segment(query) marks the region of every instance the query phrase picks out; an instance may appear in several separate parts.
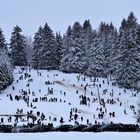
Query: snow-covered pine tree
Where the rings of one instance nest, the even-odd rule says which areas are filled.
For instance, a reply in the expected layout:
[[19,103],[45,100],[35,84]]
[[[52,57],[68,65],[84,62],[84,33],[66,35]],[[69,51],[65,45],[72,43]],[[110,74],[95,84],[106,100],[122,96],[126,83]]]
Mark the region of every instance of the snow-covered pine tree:
[[120,32],[122,30],[126,30],[126,19],[123,19],[121,23],[121,25],[120,30],[118,34],[116,38],[116,40],[113,46],[113,51],[111,53],[111,57],[112,55],[111,60],[111,73],[113,78],[113,80],[116,74],[116,72],[118,68],[117,67],[118,65],[116,64],[119,64],[118,53],[119,55],[119,48],[122,36],[122,32]]
[[56,32],[56,39],[57,51],[57,55],[58,63],[59,67],[62,59],[62,37],[59,31],[59,33]]
[[83,29],[79,22],[75,22],[73,26],[72,33],[72,45],[69,51],[70,51],[71,56],[70,59],[71,57],[70,64],[71,62],[71,66],[70,70],[73,72],[85,73],[87,66],[87,59],[85,51],[86,47],[85,49],[85,34],[83,33]]
[[9,85],[12,83],[13,79],[13,67],[11,63],[11,61],[8,56],[7,52],[6,43],[2,30],[0,28],[0,91],[4,89]]
[[13,67],[11,63],[11,61],[8,56],[5,52],[0,52],[0,90],[3,90],[12,83],[13,79]]
[[32,52],[33,48],[32,37],[30,36],[26,36],[25,39],[26,49],[27,59],[28,65],[31,65],[32,57]]
[[21,33],[22,31],[20,27],[19,26],[15,26],[17,27],[14,27],[11,37],[11,43],[10,43],[12,51],[11,52],[13,64],[15,66],[26,66],[27,64],[27,60],[26,55],[27,57],[26,50],[25,38]]
[[83,24],[83,32],[84,36],[85,50],[85,55],[87,60],[85,70],[87,71],[85,73],[89,72],[87,70],[90,64],[89,65],[90,59],[89,61],[90,50],[92,42],[92,40],[97,34],[97,32],[95,30],[93,31],[90,21],[91,20],[85,20],[85,22]]
[[99,36],[97,36],[93,38],[90,50],[90,53],[88,57],[89,57],[89,64],[90,64],[88,68],[88,75],[96,77],[105,77],[104,70],[104,53],[103,55],[104,50],[103,52],[104,47],[102,46],[101,39]]
[[47,23],[46,23],[43,29],[43,46],[42,53],[40,61],[42,61],[41,69],[42,68],[44,68],[50,70],[58,69],[59,64],[58,63],[57,49],[56,40],[54,34],[52,30],[48,25]]
[[104,54],[106,63],[105,67],[106,71],[105,70],[106,75],[111,77],[112,73],[112,69],[114,61],[113,63],[112,59],[114,58],[114,53],[116,50],[115,45],[114,45],[116,42],[118,35],[117,29],[114,27],[112,23],[109,25],[110,30],[109,28],[109,32],[107,38],[107,46],[105,47]]
[[127,88],[136,88],[137,84],[137,83],[140,79],[140,62],[139,51],[139,47],[137,43],[137,24],[135,16],[134,17],[133,13],[130,13],[126,22],[123,19],[122,25],[120,29],[119,38],[120,38],[119,41],[117,54],[115,57],[116,64],[115,65],[115,70],[116,68],[115,75],[115,79],[120,86]]
[[5,51],[3,52],[7,51],[7,48],[5,39],[3,33],[3,32],[0,28],[0,51]]
[[140,27],[139,23],[136,30],[137,32],[137,43],[139,47],[139,55],[140,53]]
[[99,27],[99,31],[98,33],[101,39],[102,45],[104,47],[103,51],[104,49],[104,60],[105,58],[104,63],[104,72],[106,75],[107,77],[110,73],[111,75],[111,59],[112,55],[111,55],[113,51],[113,46],[115,42],[117,34],[117,30],[115,28],[112,23],[108,24],[102,22]]
[[84,24],[83,25],[83,32],[85,35],[85,39],[87,50],[91,49],[90,48],[90,44],[91,46],[93,36],[94,36],[92,27],[90,23],[90,20],[85,20]]
[[72,46],[72,30],[71,26],[69,26],[66,32],[66,33],[63,38],[62,43],[62,58],[60,68],[61,71],[66,72],[70,72],[71,64],[71,60],[70,62],[71,56],[70,50]]
[[33,43],[32,58],[32,67],[36,69],[38,69],[43,68],[42,64],[43,66],[41,58],[43,54],[42,55],[43,52],[42,51],[44,46],[43,35],[43,30],[41,26],[40,26],[37,33],[35,35]]

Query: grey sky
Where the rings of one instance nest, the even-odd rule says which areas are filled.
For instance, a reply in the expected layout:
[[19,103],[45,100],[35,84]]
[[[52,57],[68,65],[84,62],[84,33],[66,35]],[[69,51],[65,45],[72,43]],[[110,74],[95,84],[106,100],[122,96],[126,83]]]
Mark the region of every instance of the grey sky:
[[110,22],[112,21],[115,26],[119,27],[122,19],[127,17],[130,11],[133,11],[138,20],[139,24],[140,18],[140,0],[0,0],[1,7],[0,10],[0,26],[4,32],[5,35],[7,40],[9,41],[10,36],[14,26],[19,25],[22,29],[24,34],[34,36],[34,34],[38,29],[39,25],[44,25],[46,21],[54,31],[59,31],[59,30],[63,33],[65,32],[68,26],[68,25],[72,25],[75,21],[79,21],[83,23],[85,19],[90,19],[90,20],[92,24],[93,28],[97,28],[101,21]]

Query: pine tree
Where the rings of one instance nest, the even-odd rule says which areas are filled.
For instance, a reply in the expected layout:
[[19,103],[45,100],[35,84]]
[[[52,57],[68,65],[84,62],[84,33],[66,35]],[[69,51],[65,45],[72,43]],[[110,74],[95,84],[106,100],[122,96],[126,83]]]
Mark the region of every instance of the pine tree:
[[57,50],[57,54],[58,64],[60,67],[60,65],[62,58],[62,37],[60,33],[61,32],[57,33],[56,34],[56,40]]
[[30,36],[26,36],[25,39],[26,48],[27,60],[29,67],[31,65],[32,57],[32,52],[33,48],[32,37]]
[[134,12],[130,12],[128,16],[127,23],[127,29],[130,29],[138,27],[137,26],[137,20],[133,13]]
[[88,75],[96,77],[105,77],[104,70],[104,58],[103,49],[104,49],[101,43],[101,38],[98,36],[97,36],[93,38],[90,50],[89,59],[89,64],[90,64],[88,68]]
[[109,32],[107,38],[107,46],[106,46],[104,51],[105,61],[106,61],[105,64],[105,70],[106,68],[105,72],[107,76],[111,76],[112,74],[112,67],[113,63],[112,59],[114,58],[114,52],[116,49],[114,43],[115,45],[118,35],[117,29],[114,27],[112,23],[109,25],[110,30],[109,28]]
[[127,88],[136,88],[137,84],[137,83],[140,79],[140,62],[139,51],[139,47],[137,43],[137,24],[136,19],[131,12],[130,15],[128,17],[127,21],[123,20],[122,25],[120,29],[119,38],[120,41],[118,45],[118,49],[117,54],[115,57],[116,64],[115,65],[116,70],[115,73],[115,79],[119,85],[124,87]]
[[117,70],[117,64],[119,60],[118,59],[118,54],[120,53],[119,48],[122,36],[122,32],[120,32],[121,30],[125,31],[126,29],[126,19],[123,19],[121,23],[121,25],[119,33],[116,38],[116,40],[113,46],[113,51],[111,53],[111,65],[112,63],[111,67],[111,71],[112,77],[115,77],[115,73]]
[[9,85],[12,83],[13,79],[13,67],[11,63],[11,61],[8,56],[5,40],[2,30],[0,28],[0,91],[4,89]]
[[42,27],[39,27],[38,31],[35,35],[33,43],[32,59],[32,64],[33,68],[38,69],[42,68],[42,63],[41,65],[42,61],[41,58],[43,54],[42,55],[43,51],[42,51],[44,46],[43,42],[44,44],[43,37],[43,31]]
[[14,29],[12,33],[11,40],[11,46],[12,52],[11,50],[13,64],[16,66],[25,66],[27,65],[26,50],[25,37],[22,35],[21,34],[22,31],[20,27],[19,26],[15,26],[17,27],[14,27]]
[[5,39],[3,33],[3,32],[0,28],[0,51],[7,51],[7,48]]
[[85,39],[87,50],[91,49],[90,48],[90,46],[92,42],[93,35],[93,31],[92,27],[90,23],[90,20],[85,20],[84,24],[83,25],[83,32],[85,35]]
[[87,59],[85,51],[86,47],[85,49],[85,34],[83,33],[83,29],[79,22],[75,22],[73,26],[72,33],[72,47],[70,48],[71,58],[70,63],[71,61],[71,68],[70,68],[72,72],[76,72],[85,73],[87,66],[86,67],[87,63]]
[[85,47],[84,45],[85,50],[86,62],[87,60],[85,70],[85,74],[86,73],[88,72],[86,71],[88,68],[90,64],[89,62],[90,62],[89,58],[91,45],[92,43],[93,38],[97,35],[97,32],[95,30],[93,31],[90,21],[91,20],[85,20],[85,21],[83,25],[83,32]]
[[0,91],[3,90],[12,83],[13,79],[13,67],[11,63],[11,61],[8,56],[5,52],[0,52]]
[[56,39],[53,32],[50,27],[49,27],[47,23],[46,23],[44,27],[40,27],[38,31],[35,35],[34,39],[33,46],[32,64],[35,69],[39,69],[58,70],[59,68],[60,63],[62,55],[61,57],[61,55],[62,39],[60,34],[57,34]]
[[66,33],[63,38],[62,43],[62,58],[61,62],[60,69],[61,70],[65,72],[70,72],[71,64],[70,62],[71,56],[70,50],[72,46],[72,31],[71,26],[69,26],[66,32]]
[[46,23],[43,29],[43,44],[42,55],[40,61],[42,61],[42,66],[40,67],[45,68],[51,70],[58,69],[59,66],[57,52],[57,46],[55,37],[53,32],[50,27],[49,27],[47,23]]
[[117,36],[117,31],[113,25],[112,23],[108,24],[102,22],[100,25],[99,30],[99,35],[101,39],[102,45],[104,47],[103,51],[104,49],[104,72],[107,77],[110,73],[111,75],[111,63],[112,53],[114,49],[113,47]]

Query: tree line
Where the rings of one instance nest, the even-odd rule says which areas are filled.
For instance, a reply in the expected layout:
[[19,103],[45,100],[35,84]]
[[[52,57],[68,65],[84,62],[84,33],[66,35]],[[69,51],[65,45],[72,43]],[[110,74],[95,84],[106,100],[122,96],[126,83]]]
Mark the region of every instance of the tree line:
[[[21,33],[22,31],[19,26],[14,27],[11,37],[10,45],[11,51],[9,52],[11,61],[14,66],[26,66],[31,64],[33,68],[38,69],[58,70],[69,73],[73,73],[72,72],[84,74],[93,77],[101,77],[110,78],[115,81],[120,87],[129,88],[140,88],[137,84],[140,84],[140,27],[134,14],[131,12],[128,16],[128,18],[122,20],[120,28],[117,30],[115,26],[111,23],[107,23],[101,22],[98,29],[93,29],[91,24],[89,20],[85,20],[82,26],[79,22],[75,22],[73,26],[68,26],[66,33],[62,36],[59,32],[55,34],[47,23],[43,26],[40,26],[35,36],[31,46],[32,46],[30,53],[27,50],[29,43],[27,43],[26,37]],[[31,56],[29,60],[29,55]]]

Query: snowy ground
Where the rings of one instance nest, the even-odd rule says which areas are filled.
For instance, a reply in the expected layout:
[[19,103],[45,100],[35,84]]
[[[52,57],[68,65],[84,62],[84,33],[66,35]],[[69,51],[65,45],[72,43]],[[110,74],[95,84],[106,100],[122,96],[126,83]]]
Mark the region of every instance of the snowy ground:
[[[112,82],[106,80],[108,79],[99,78],[95,82],[95,87],[87,87],[86,95],[90,100],[87,105],[80,105],[80,96],[85,94],[84,88],[86,84],[93,85],[93,82],[90,81],[90,78],[86,78],[84,82],[84,76],[81,76],[79,82],[77,79],[78,74],[65,74],[61,72],[57,71],[53,71],[39,70],[38,74],[36,70],[32,70],[29,73],[32,77],[24,79],[24,74],[26,71],[21,72],[20,68],[16,68],[14,72],[14,83],[10,86],[4,91],[0,95],[0,115],[11,114],[16,114],[17,109],[23,109],[23,114],[27,114],[27,111],[33,110],[33,114],[36,115],[37,111],[45,114],[45,119],[41,122],[46,124],[51,122],[55,126],[60,124],[60,118],[63,117],[65,123],[74,124],[74,120],[69,121],[70,112],[72,108],[78,108],[78,117],[77,121],[80,123],[87,124],[87,118],[92,125],[97,121],[97,123],[108,123],[112,121],[116,123],[136,123],[135,117],[137,109],[136,109],[139,98],[139,94],[135,91],[121,89],[116,86],[112,86]],[[105,102],[105,107],[100,106],[98,96],[97,86],[98,84],[99,90],[100,96]],[[23,99],[23,94],[22,90],[28,93],[25,97],[29,97],[29,107]],[[99,120],[98,114],[104,111],[104,118]],[[24,120],[17,122],[20,124],[26,124],[27,122],[25,117]],[[47,97],[47,101],[40,101],[40,97]],[[53,89],[53,94],[48,94],[48,88]],[[110,117],[109,113],[113,113],[111,112],[115,112],[115,117]],[[20,96],[21,98],[19,101],[15,100],[16,95]],[[44,82],[49,80],[52,84],[46,85]],[[4,123],[8,124],[7,117],[4,118]],[[38,98],[38,102],[33,102],[34,98]],[[57,102],[52,102],[53,98],[57,98]],[[10,100],[9,94],[11,94],[13,101]],[[23,81],[18,79],[23,75]],[[113,100],[114,104],[110,104],[110,100]],[[15,118],[13,118],[11,123],[9,124],[14,123]],[[28,79],[33,79],[33,82],[29,82]],[[104,95],[103,90],[107,90],[107,91]],[[136,108],[129,108],[133,105]],[[76,114],[73,110],[72,115]],[[81,117],[83,117],[83,121],[81,121]],[[53,118],[57,118],[56,122]],[[99,84],[101,84],[101,87],[99,87]],[[66,95],[63,95],[65,91]],[[4,133],[2,136],[5,137]],[[52,135],[50,134],[44,134],[47,135]],[[102,83],[104,79],[104,84]],[[61,133],[56,133],[60,135]],[[78,93],[75,92],[78,90]],[[14,90],[12,89],[14,86]],[[93,134],[96,136],[97,134]],[[133,134],[129,135],[132,136]],[[93,94],[90,93],[93,92]],[[14,136],[14,134],[11,135]]]
[[66,133],[62,133],[58,132],[59,133],[53,132],[55,133],[51,132],[52,133],[47,132],[49,133],[44,133],[28,134],[27,133],[25,134],[18,133],[14,134],[1,134],[0,137],[1,140],[26,140],[24,139],[29,140],[40,140],[38,139],[43,140],[94,140],[92,139],[97,140],[125,140],[123,139],[128,140],[139,140],[140,138],[140,133],[116,133],[118,132],[114,133],[76,133],[78,132],[74,133],[70,132]]

